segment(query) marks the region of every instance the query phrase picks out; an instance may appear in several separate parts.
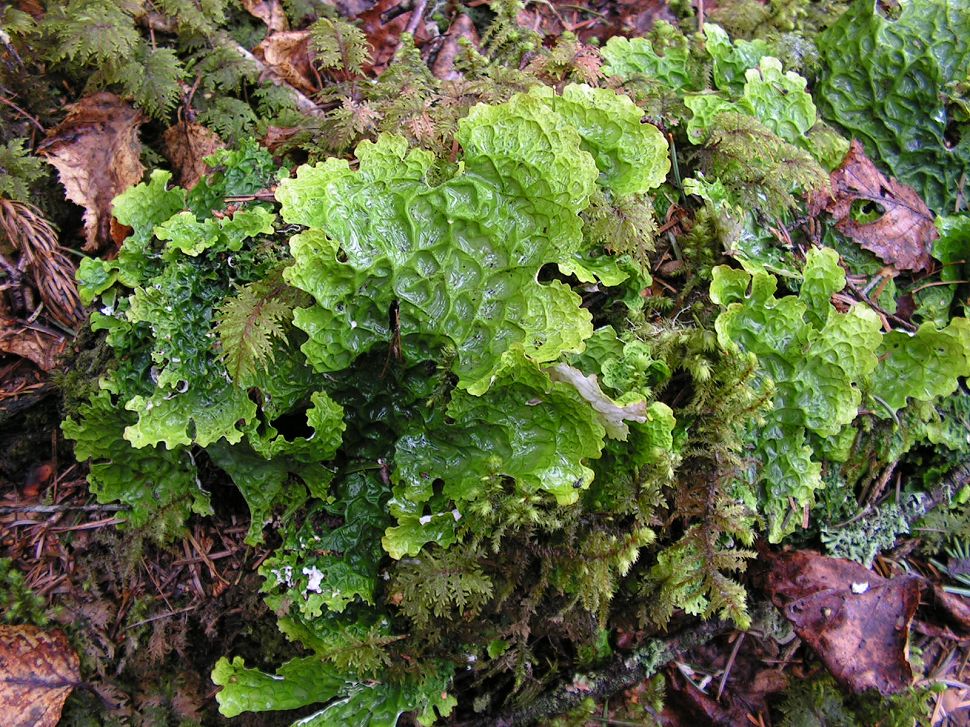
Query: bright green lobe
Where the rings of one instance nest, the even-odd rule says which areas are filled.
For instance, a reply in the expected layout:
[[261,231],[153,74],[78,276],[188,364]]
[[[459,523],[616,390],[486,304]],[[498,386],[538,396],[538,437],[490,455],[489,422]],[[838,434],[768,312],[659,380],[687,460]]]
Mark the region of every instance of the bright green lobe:
[[426,180],[433,172],[430,154],[409,150],[403,138],[383,135],[376,144],[362,143],[358,149],[359,171],[351,171],[346,162],[332,159],[314,167],[302,168],[295,179],[282,181],[278,191],[284,220],[311,228],[291,243],[295,263],[287,272],[288,282],[314,295],[317,305],[296,311],[295,323],[310,336],[303,351],[319,372],[347,368],[356,357],[376,346],[387,346],[399,334],[405,359],[417,357],[428,343],[456,351],[453,367],[461,387],[478,394],[486,391],[503,352],[518,344],[536,361],[553,361],[564,351],[579,350],[592,331],[589,314],[580,308],[578,296],[559,283],[541,284],[536,279],[541,265],[566,259],[582,243],[579,213],[586,205],[599,172],[576,131],[539,99],[521,95],[503,106],[477,106],[461,124],[457,137],[465,152],[462,170],[439,186]]
[[860,384],[877,366],[876,352],[881,340],[879,319],[873,311],[858,304],[845,313],[837,312],[829,302],[830,295],[843,287],[845,279],[834,250],[814,249],[808,252],[801,295],[775,298],[776,279],[767,273],[753,274],[722,267],[715,268],[710,297],[725,308],[714,324],[722,346],[736,346],[757,356],[765,387],[772,386],[775,403],[763,427],[754,428],[752,440],[763,464],[760,480],[765,490],[771,541],[778,542],[801,518],[792,516],[789,498],[800,507],[813,502],[813,492],[821,487],[820,466],[812,461],[806,438],[810,432],[822,437],[835,435],[856,417],[861,400]]
[[[456,390],[444,416],[402,437],[397,444],[394,496],[389,506],[399,525],[386,530],[384,548],[394,559],[416,554],[427,541],[447,545],[454,541],[462,520],[464,503],[480,498],[490,482],[511,481],[522,493],[549,492],[562,505],[575,502],[594,476],[583,460],[599,458],[604,442],[605,430],[594,411],[572,385],[552,381],[548,375],[527,362],[509,357],[506,368],[497,376],[490,391],[480,397]],[[434,482],[442,483],[440,496],[434,494]]]

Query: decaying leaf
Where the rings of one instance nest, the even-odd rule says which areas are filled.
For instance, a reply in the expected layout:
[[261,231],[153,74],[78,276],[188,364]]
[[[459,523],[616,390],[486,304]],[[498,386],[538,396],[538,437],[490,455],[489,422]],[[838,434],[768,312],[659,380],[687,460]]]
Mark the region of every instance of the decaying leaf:
[[861,143],[855,139],[842,165],[831,174],[831,196],[826,194],[814,196],[811,204],[813,215],[823,210],[832,215],[836,222],[836,228],[898,270],[916,271],[925,269],[929,263],[929,249],[938,235],[931,212],[916,191],[892,178],[887,179],[864,153]]
[[52,727],[58,723],[64,703],[72,690],[80,683],[79,659],[63,633],[59,630],[45,631],[33,626],[0,626],[0,722],[7,727]]
[[460,49],[459,41],[464,37],[476,48],[479,44],[479,38],[473,22],[467,14],[462,13],[458,15],[449,28],[443,39],[432,67],[432,71],[437,78],[444,80],[455,80],[461,76],[455,69],[455,62]]
[[281,127],[269,125],[262,140],[262,144],[275,154],[282,147],[289,143],[296,135],[300,133],[300,128],[296,127]]
[[265,23],[271,32],[276,32],[287,31],[289,27],[285,13],[279,0],[242,0],[243,7],[252,15]]
[[391,61],[399,46],[401,32],[409,32],[413,34],[416,45],[420,48],[431,39],[424,22],[413,18],[413,12],[397,0],[379,0],[376,4],[358,16],[361,28],[373,49],[371,66],[365,66],[365,70],[381,73]]
[[835,678],[856,693],[874,688],[884,695],[896,693],[910,686],[913,676],[907,657],[909,628],[919,602],[924,583],[917,575],[886,579],[852,561],[828,557],[809,551],[792,551],[768,556],[770,570],[767,577],[767,590],[773,602],[792,624],[798,636],[813,649]]
[[65,336],[40,326],[26,327],[21,321],[0,315],[0,353],[12,354],[29,360],[45,372],[54,369],[67,344]]
[[50,132],[38,150],[57,169],[68,199],[84,207],[85,239],[84,251],[93,253],[121,241],[126,235],[119,232],[113,235],[112,199],[141,180],[144,170],[139,158],[141,147],[137,132],[142,119],[138,111],[115,95],[107,92],[101,92],[84,98],[72,106],[65,120]]
[[179,175],[179,185],[186,189],[192,189],[206,173],[208,169],[204,159],[225,146],[218,135],[206,127],[198,123],[182,121],[168,128],[163,135],[166,155]]
[[312,94],[318,91],[313,81],[314,77],[311,62],[310,31],[288,31],[272,33],[253,50],[253,54],[289,84],[304,93]]
[[596,412],[600,421],[610,437],[625,441],[630,430],[624,421],[646,422],[647,418],[647,405],[644,399],[620,406],[603,392],[595,375],[587,376],[577,369],[566,364],[561,363],[547,369],[551,379],[572,385],[583,399],[587,401]]

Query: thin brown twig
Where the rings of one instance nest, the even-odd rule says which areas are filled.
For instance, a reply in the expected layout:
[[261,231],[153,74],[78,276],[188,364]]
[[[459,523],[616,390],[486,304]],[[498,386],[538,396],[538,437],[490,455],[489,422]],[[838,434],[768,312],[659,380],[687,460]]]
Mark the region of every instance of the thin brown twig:
[[911,332],[916,331],[916,326],[910,322],[905,320],[894,314],[890,313],[873,301],[847,278],[846,285],[858,298],[866,303],[877,312]]
[[120,524],[125,520],[118,518],[107,518],[100,520],[81,524],[73,526],[68,526],[57,528],[53,528],[52,532],[57,533],[81,530],[97,529],[97,528]]
[[970,283],[970,280],[953,280],[951,281],[937,281],[924,284],[910,291],[913,294],[917,293],[928,288],[949,285],[953,285]]
[[8,506],[0,507],[0,515],[4,514],[19,513],[55,513],[71,511],[82,511],[95,512],[100,511],[109,512],[124,511],[130,508],[124,505],[32,505],[30,506]]
[[720,680],[715,700],[720,701],[722,695],[724,690],[730,673],[742,643],[745,637],[745,632],[740,632],[734,644],[726,665],[722,676]]
[[19,106],[4,96],[0,96],[0,102],[12,108],[29,121],[44,135],[46,131],[42,124],[34,117]]
[[230,585],[228,581],[220,575],[212,561],[191,532],[186,534],[198,553],[201,560],[206,564],[211,576],[227,585]]
[[123,628],[121,632],[125,632],[130,629],[166,618],[197,609],[198,605],[194,605],[171,611],[167,613],[160,614],[128,625]]

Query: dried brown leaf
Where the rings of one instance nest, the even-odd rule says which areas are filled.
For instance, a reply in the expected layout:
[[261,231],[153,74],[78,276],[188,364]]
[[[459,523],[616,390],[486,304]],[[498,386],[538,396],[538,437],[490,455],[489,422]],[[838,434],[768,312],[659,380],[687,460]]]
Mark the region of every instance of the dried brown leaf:
[[59,721],[64,704],[71,691],[80,683],[79,658],[70,645],[66,636],[59,630],[45,631],[33,626],[0,626],[0,722],[6,727],[54,727]]
[[83,98],[72,106],[65,120],[50,132],[38,150],[57,169],[68,199],[84,207],[85,239],[84,251],[93,253],[117,243],[118,232],[112,230],[112,200],[131,186],[141,181],[144,170],[139,158],[141,146],[137,133],[143,118],[134,108],[113,94],[102,92]]
[[268,27],[271,32],[280,32],[289,30],[288,22],[284,11],[279,0],[241,0],[243,6],[250,14],[264,22]]
[[[865,154],[860,143],[855,139],[842,165],[831,174],[831,194],[816,195],[812,200],[811,207],[814,215],[823,210],[832,215],[837,229],[898,270],[920,271],[929,265],[929,251],[938,234],[930,211],[916,191],[892,178],[887,179]],[[867,222],[853,219],[853,205],[860,202],[875,205],[883,212],[876,220]]]
[[297,127],[280,127],[269,125],[267,129],[266,133],[262,141],[263,146],[267,147],[271,151],[275,153],[281,148],[290,143],[293,138],[302,131]]
[[253,50],[253,54],[287,83],[305,94],[313,94],[317,91],[311,62],[312,56],[310,45],[310,31],[303,30],[272,33]]
[[225,147],[218,135],[203,125],[192,122],[182,121],[166,130],[163,135],[166,155],[178,173],[180,186],[191,190],[208,171],[204,158]]
[[29,328],[16,319],[0,316],[0,353],[13,354],[29,360],[43,371],[49,371],[55,368],[68,343],[64,335],[36,327]]
[[[383,71],[391,61],[399,46],[401,33],[412,27],[413,10],[404,9],[398,0],[379,0],[376,4],[357,16],[361,29],[365,34],[373,50],[371,64],[365,67],[365,71],[379,73]],[[431,39],[430,35],[424,22],[418,22],[413,29],[415,45],[420,48]]]
[[674,665],[667,668],[667,679],[668,689],[663,712],[664,724],[673,727],[691,727],[701,724],[723,727],[734,727],[745,723],[744,713],[734,705],[723,706],[688,679]]
[[433,75],[442,80],[455,80],[462,75],[455,70],[455,62],[460,50],[459,40],[463,38],[469,41],[473,46],[478,47],[479,43],[479,37],[473,22],[469,16],[463,13],[457,16],[449,28],[443,39],[432,67]]
[[355,18],[368,10],[375,5],[375,0],[335,0],[333,4],[342,16],[348,18]]
[[836,679],[856,693],[874,688],[884,695],[896,693],[910,686],[913,676],[907,657],[909,629],[924,585],[917,575],[886,579],[852,561],[828,557],[809,551],[793,551],[767,556],[770,568],[767,578],[767,590],[773,602],[792,624],[796,633],[819,657]]

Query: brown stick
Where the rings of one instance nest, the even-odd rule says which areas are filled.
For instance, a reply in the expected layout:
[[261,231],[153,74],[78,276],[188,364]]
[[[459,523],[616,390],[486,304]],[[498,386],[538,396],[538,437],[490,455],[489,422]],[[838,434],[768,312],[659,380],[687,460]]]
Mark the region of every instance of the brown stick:
[[733,629],[733,624],[713,619],[669,637],[652,639],[631,654],[619,654],[606,666],[600,670],[581,675],[583,682],[582,689],[577,689],[572,682],[565,683],[521,709],[469,723],[475,727],[490,725],[501,727],[529,725],[550,716],[563,714],[575,708],[587,698],[601,701],[654,675],[669,662],[680,657],[691,649]]

